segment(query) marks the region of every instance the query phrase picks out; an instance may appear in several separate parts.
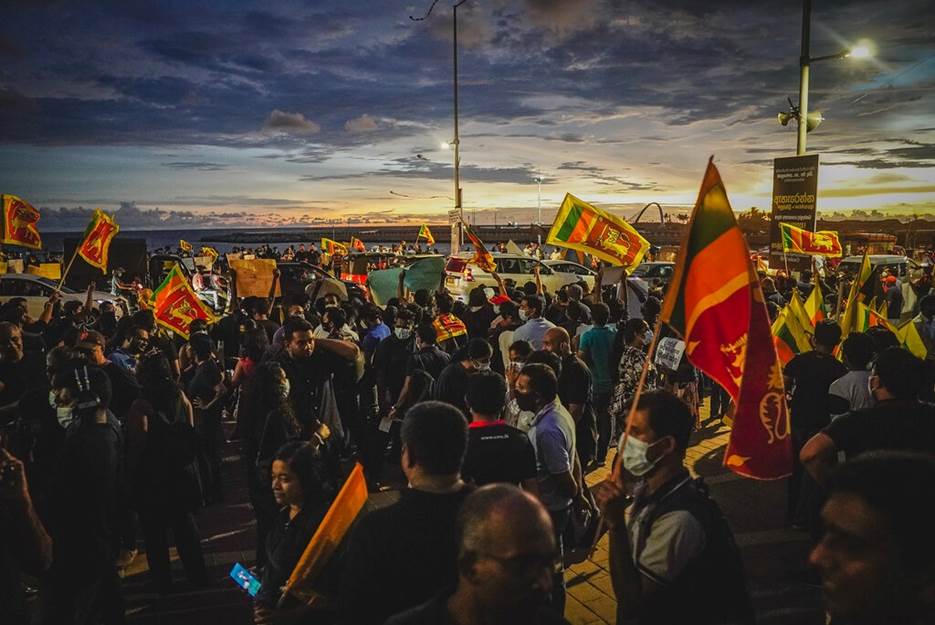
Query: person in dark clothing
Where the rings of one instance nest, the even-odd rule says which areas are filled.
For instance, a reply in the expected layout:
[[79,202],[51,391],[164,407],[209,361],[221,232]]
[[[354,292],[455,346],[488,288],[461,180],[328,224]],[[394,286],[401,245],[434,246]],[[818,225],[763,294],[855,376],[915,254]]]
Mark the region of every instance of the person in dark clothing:
[[801,451],[800,460],[818,483],[826,483],[837,461],[838,452],[843,451],[848,459],[869,451],[884,449],[915,451],[935,454],[935,406],[919,400],[925,381],[924,362],[903,348],[891,347],[880,353],[874,362],[868,382],[873,397],[877,403],[872,407],[852,412],[838,418],[808,441]]
[[562,359],[561,371],[558,376],[558,389],[559,399],[571,415],[576,427],[576,447],[581,467],[587,467],[594,459],[597,446],[597,426],[591,399],[592,380],[590,370],[581,358],[571,351],[570,336],[564,328],[550,328],[545,334],[544,345],[545,350],[557,355]]
[[406,309],[402,309],[397,312],[394,324],[393,334],[379,343],[374,354],[372,367],[378,391],[378,403],[380,414],[388,413],[390,406],[394,405],[398,399],[405,383],[407,365],[415,350],[415,337],[413,331],[413,322],[412,313]]
[[48,594],[40,621],[49,625],[83,623],[96,618],[109,625],[124,623],[124,604],[116,569],[115,541],[119,488],[123,471],[122,455],[123,435],[120,424],[108,409],[111,393],[109,380],[102,371],[82,365],[65,369],[54,377],[52,385],[58,406],[71,408],[72,418],[68,423],[57,476],[53,488],[50,526],[54,549],[53,562],[47,585]]
[[189,582],[196,587],[207,586],[207,575],[194,513],[202,504],[202,494],[196,464],[198,441],[193,425],[194,418],[192,405],[173,378],[170,364],[161,352],[153,352],[144,356],[138,366],[137,375],[142,389],[141,396],[132,405],[128,420],[128,446],[127,463],[131,478],[134,504],[139,514],[150,571],[157,591],[164,595],[173,589],[167,537],[170,528]]
[[0,534],[3,538],[0,542],[0,613],[8,625],[26,625],[31,622],[22,580],[22,573],[38,576],[48,569],[52,561],[53,549],[52,542],[33,505],[24,464],[5,449],[0,448]]
[[256,597],[254,609],[254,622],[258,625],[271,625],[284,622],[295,623],[318,622],[315,612],[307,605],[296,602],[279,605],[281,590],[325,515],[334,497],[334,488],[326,479],[321,459],[313,445],[295,440],[283,446],[273,455],[270,477],[275,504],[281,508],[273,523],[265,544],[265,554],[261,585]]
[[266,554],[265,541],[278,509],[271,490],[269,472],[276,452],[285,444],[297,436],[298,428],[288,398],[290,389],[288,379],[279,362],[269,361],[258,366],[249,383],[249,391],[245,394],[249,399],[241,408],[242,414],[241,427],[242,459],[246,472],[249,497],[257,519],[257,561],[260,566],[264,565]]
[[15,324],[8,322],[0,322],[0,411],[12,413],[15,408],[14,404],[30,389],[43,385],[46,379],[43,373],[43,358],[40,352],[24,350],[23,335],[22,330]]
[[87,331],[77,346],[78,350],[85,354],[90,364],[100,369],[106,373],[111,383],[112,393],[112,399],[110,409],[121,423],[125,423],[129,409],[135,399],[139,396],[140,388],[135,378],[130,372],[107,359],[105,355],[106,343],[103,335],[96,331]]
[[194,410],[195,428],[201,442],[203,457],[202,477],[205,498],[209,502],[220,502],[223,498],[221,479],[221,458],[224,439],[221,422],[223,407],[223,401],[226,395],[221,366],[214,357],[212,341],[207,334],[192,335],[189,344],[194,362],[192,374],[187,386],[187,395],[191,399]]
[[[847,373],[847,368],[832,354],[841,338],[841,329],[834,320],[825,320],[818,323],[815,330],[813,350],[796,356],[786,365],[784,372],[786,390],[791,392],[791,399],[789,404],[793,445],[796,460],[805,442],[830,423],[830,410],[829,388],[833,382]],[[794,462],[792,475],[788,483],[788,521],[794,525],[816,528],[820,503],[816,486],[809,476],[805,474],[801,462]]]
[[396,401],[392,406],[388,414],[391,419],[398,419],[407,409],[418,401],[429,398],[431,390],[430,386],[439,378],[442,372],[451,362],[451,356],[439,348],[435,343],[436,336],[434,326],[425,323],[417,327],[415,345],[417,351],[410,357],[406,365],[406,375],[403,387]]
[[359,520],[349,539],[341,585],[340,622],[357,625],[382,625],[388,617],[426,601],[444,588],[453,586],[457,579],[457,542],[455,536],[455,520],[461,505],[472,489],[461,480],[460,471],[468,439],[466,419],[455,407],[439,402],[429,401],[416,405],[407,412],[402,429],[403,448],[401,465],[410,485],[398,502],[370,513]]
[[531,490],[535,488],[537,471],[535,451],[527,435],[522,431],[507,424],[502,418],[507,390],[506,380],[499,374],[492,372],[477,372],[469,378],[466,396],[470,418],[468,447],[462,470],[462,478],[479,486],[499,482],[510,483]]
[[468,414],[468,409],[465,398],[471,376],[478,372],[489,371],[492,354],[492,350],[489,343],[484,338],[471,338],[464,350],[460,351],[462,355],[460,360],[450,363],[441,373],[436,382],[434,389],[434,399],[448,403],[456,407],[464,414]]
[[458,580],[456,588],[445,590],[428,602],[391,618],[386,625],[445,625],[462,622],[495,625],[554,625],[567,624],[566,620],[546,605],[552,585],[551,576],[558,555],[549,514],[535,498],[511,485],[499,484],[480,488],[467,498],[458,519],[459,550],[458,559]]
[[469,338],[486,338],[490,329],[491,324],[497,316],[492,304],[487,299],[485,287],[478,286],[470,291],[468,299],[468,308],[463,318]]
[[289,398],[297,421],[302,429],[302,434],[307,438],[318,426],[324,392],[324,385],[329,382],[332,376],[346,373],[352,367],[359,354],[359,349],[355,344],[343,340],[314,338],[312,325],[302,318],[290,318],[284,326],[285,349],[277,359],[285,372],[290,383],[290,393]]

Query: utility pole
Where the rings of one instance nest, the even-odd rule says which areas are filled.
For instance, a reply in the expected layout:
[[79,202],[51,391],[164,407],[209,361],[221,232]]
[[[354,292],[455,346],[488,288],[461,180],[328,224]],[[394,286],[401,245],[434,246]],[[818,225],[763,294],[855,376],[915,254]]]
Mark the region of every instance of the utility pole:
[[803,0],[802,36],[801,37],[800,72],[799,112],[797,142],[797,155],[804,155],[806,152],[808,125],[807,121],[808,117],[809,76],[810,66],[810,32],[811,0]]

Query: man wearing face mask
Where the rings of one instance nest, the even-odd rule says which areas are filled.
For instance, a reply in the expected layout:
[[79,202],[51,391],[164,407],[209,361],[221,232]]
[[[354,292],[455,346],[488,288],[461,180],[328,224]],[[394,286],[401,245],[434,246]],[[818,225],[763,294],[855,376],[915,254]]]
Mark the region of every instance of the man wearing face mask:
[[614,472],[599,488],[597,498],[610,532],[610,562],[612,586],[618,602],[617,622],[668,625],[676,623],[741,624],[754,623],[754,616],[740,556],[732,534],[716,503],[708,497],[706,488],[700,479],[693,481],[684,465],[684,456],[695,421],[687,406],[674,395],[666,391],[654,391],[642,395],[631,417],[629,434],[624,437]]
[[434,388],[434,399],[453,405],[466,415],[470,414],[466,401],[469,379],[474,373],[489,371],[492,354],[492,349],[487,341],[481,338],[474,338],[469,341],[465,350],[463,350],[461,359],[451,363],[443,370],[438,378]]
[[870,450],[885,449],[935,453],[935,406],[919,399],[926,383],[923,361],[902,348],[892,347],[881,352],[874,362],[868,381],[868,389],[876,403],[873,407],[853,412],[838,418],[822,431],[811,438],[801,450],[800,459],[808,472],[821,484],[825,484],[837,461],[837,453],[842,450],[848,458]]
[[542,297],[538,295],[527,295],[522,298],[519,313],[520,318],[524,323],[514,332],[513,341],[525,340],[529,342],[535,350],[543,349],[543,342],[547,331],[556,325],[542,317],[544,305]]
[[[575,424],[567,410],[563,407],[558,397],[558,381],[554,371],[547,364],[526,364],[517,378],[514,397],[520,409],[535,414],[532,426],[527,433],[536,451],[538,497],[550,513],[560,553],[563,547],[562,537],[569,522],[573,497],[578,496],[578,478],[580,474],[580,467],[576,462]],[[559,613],[564,613],[565,589],[563,572],[559,566],[553,577],[552,607]]]

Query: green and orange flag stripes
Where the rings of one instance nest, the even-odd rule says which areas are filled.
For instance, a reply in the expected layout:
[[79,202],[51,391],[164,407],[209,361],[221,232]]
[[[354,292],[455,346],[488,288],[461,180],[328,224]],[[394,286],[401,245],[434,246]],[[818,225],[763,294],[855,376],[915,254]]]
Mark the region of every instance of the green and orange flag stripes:
[[570,194],[566,195],[547,237],[547,243],[590,254],[614,266],[623,266],[628,273],[634,268],[639,265],[651,245],[632,227],[623,220],[600,209]]
[[34,249],[41,249],[42,245],[41,237],[37,228],[37,223],[41,217],[39,211],[22,199],[13,195],[2,195],[2,206],[3,210],[2,219],[3,232],[0,243],[16,245]]
[[99,209],[95,209],[92,219],[85,232],[84,239],[77,252],[88,264],[99,269],[106,274],[107,270],[110,243],[119,231],[119,226],[113,218]]
[[435,240],[427,224],[422,224],[417,235],[416,239],[425,238],[428,246],[435,246]]
[[835,258],[840,258],[844,252],[837,231],[820,231],[814,232],[799,228],[786,223],[779,223],[783,252],[813,255],[820,255]]
[[329,255],[348,255],[348,248],[343,244],[328,238],[321,238],[321,247],[323,252]]
[[474,263],[484,270],[490,273],[496,272],[497,266],[492,254],[488,251],[479,237],[468,224],[463,223],[464,232],[474,248],[474,255],[470,262]]
[[781,363],[784,367],[796,355],[811,350],[811,344],[808,337],[808,333],[801,323],[797,315],[787,306],[780,311],[771,327],[774,345]]
[[804,304],[804,309],[813,327],[817,326],[819,322],[826,318],[824,307],[824,300],[819,281],[816,275],[816,280],[810,293]]
[[309,605],[315,606],[323,600],[323,595],[315,590],[319,579],[325,567],[341,544],[368,499],[368,491],[362,466],[358,463],[354,467],[309,541],[282,590],[282,599],[290,595]]
[[176,263],[162,283],[153,293],[151,304],[157,323],[161,326],[172,331],[187,340],[191,323],[196,319],[202,319],[209,323],[217,321],[213,314],[198,297],[191,287],[188,280]]
[[709,162],[690,224],[681,248],[673,279],[664,303],[661,318],[686,339],[686,355],[692,363],[721,385],[732,396],[736,410],[724,460],[725,467],[743,476],[759,479],[777,479],[790,475],[792,468],[792,450],[781,364],[775,348],[764,298],[743,234],[737,224],[724,187],[712,158]]

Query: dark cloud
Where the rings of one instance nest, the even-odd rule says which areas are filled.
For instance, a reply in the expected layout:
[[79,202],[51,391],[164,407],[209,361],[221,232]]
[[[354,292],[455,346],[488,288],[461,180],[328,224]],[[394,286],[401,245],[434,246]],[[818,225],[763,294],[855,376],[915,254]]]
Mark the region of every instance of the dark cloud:
[[[318,181],[352,179],[364,179],[372,177],[409,178],[436,180],[453,180],[453,165],[426,160],[415,157],[393,159],[391,166],[383,167],[372,171],[348,174],[319,175],[313,174],[300,177],[301,181]],[[461,180],[468,182],[509,183],[528,184],[541,174],[530,164],[519,167],[483,167],[471,164],[462,164],[459,169]],[[543,184],[552,183],[553,179],[543,175]]]
[[206,162],[208,161],[174,161],[170,162],[162,163],[162,165],[170,168],[184,170],[209,171],[220,171],[228,169],[228,164]]

